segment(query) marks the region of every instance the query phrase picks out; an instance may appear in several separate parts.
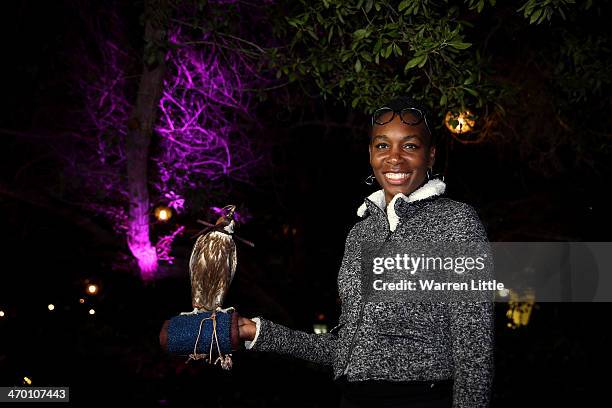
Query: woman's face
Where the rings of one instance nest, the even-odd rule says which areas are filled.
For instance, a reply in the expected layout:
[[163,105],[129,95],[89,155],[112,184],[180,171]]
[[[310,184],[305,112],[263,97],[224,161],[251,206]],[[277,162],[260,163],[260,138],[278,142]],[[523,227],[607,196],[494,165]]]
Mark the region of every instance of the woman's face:
[[[384,125],[374,125],[369,149],[371,165],[375,176],[380,186],[384,189],[386,202],[389,203],[396,194],[401,193],[407,196],[418,188],[425,181],[427,169],[433,166],[435,155],[435,147],[430,146],[430,135],[424,123],[412,126],[402,122],[397,113],[392,121]],[[382,123],[394,113],[390,112],[381,118]]]

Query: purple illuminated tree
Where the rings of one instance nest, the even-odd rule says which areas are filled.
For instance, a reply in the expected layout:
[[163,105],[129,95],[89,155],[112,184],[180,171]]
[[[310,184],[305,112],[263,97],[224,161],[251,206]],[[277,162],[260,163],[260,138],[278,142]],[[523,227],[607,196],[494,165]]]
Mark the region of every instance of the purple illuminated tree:
[[159,135],[160,153],[155,159],[160,174],[157,191],[173,194],[196,188],[201,188],[222,177],[229,176],[237,180],[249,182],[248,168],[257,161],[252,142],[245,132],[244,124],[251,122],[252,93],[245,91],[261,84],[265,80],[252,72],[253,68],[238,55],[219,52],[219,47],[211,45],[204,50],[188,45],[189,41],[178,29],[170,35],[170,42],[174,47],[166,59],[169,73],[166,77],[160,102],[161,116],[155,131]]
[[[115,13],[107,13],[103,28],[99,21],[90,23],[97,56],[87,49],[83,62],[88,75],[82,75],[79,85],[84,97],[84,126],[76,132],[80,142],[68,161],[73,174],[81,180],[82,201],[86,207],[110,220],[116,232],[125,236],[129,250],[137,262],[142,279],[153,279],[160,260],[172,262],[170,250],[174,237],[185,228],[179,225],[170,234],[160,237],[155,244],[150,226],[153,203],[163,203],[180,213],[190,207],[184,196],[190,191],[212,189],[219,180],[228,178],[248,183],[250,173],[259,158],[249,133],[256,125],[251,113],[253,105],[252,91],[267,81],[258,74],[257,63],[231,44],[238,38],[232,35],[223,36],[204,30],[187,30],[190,23],[179,16],[188,15],[189,7],[173,4],[172,8],[164,1],[146,1],[144,16],[144,49],[138,83],[134,92],[134,84],[129,80],[131,67],[139,59],[126,47],[122,23]],[[227,6],[230,1],[208,2],[209,7]],[[185,2],[191,6],[198,2]]]

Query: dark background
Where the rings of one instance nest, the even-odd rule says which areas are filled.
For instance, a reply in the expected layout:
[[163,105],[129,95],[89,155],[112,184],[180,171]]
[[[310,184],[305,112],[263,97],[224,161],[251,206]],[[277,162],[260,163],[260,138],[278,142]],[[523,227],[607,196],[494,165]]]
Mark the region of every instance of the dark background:
[[[79,32],[77,2],[25,2],[2,6],[2,90],[0,127],[2,179],[0,210],[2,237],[0,265],[0,307],[7,315],[0,319],[0,386],[21,385],[25,375],[37,386],[70,386],[72,405],[85,406],[125,403],[146,406],[337,407],[338,395],[328,368],[272,355],[238,353],[232,372],[172,359],[161,352],[156,339],[163,320],[190,309],[187,262],[192,243],[189,232],[177,240],[174,251],[176,262],[163,268],[161,278],[145,286],[132,269],[122,266],[116,254],[122,243],[113,241],[109,224],[46,190],[60,171],[51,140],[64,141],[57,136],[74,98],[66,84],[72,80],[70,61],[65,58]],[[304,98],[299,109],[288,112],[270,100],[258,107],[269,159],[252,185],[226,183],[232,200],[248,208],[252,219],[241,227],[240,234],[256,243],[256,250],[239,246],[239,268],[227,301],[246,316],[261,315],[294,328],[310,331],[314,322],[334,325],[340,313],[335,283],[347,231],[356,220],[356,209],[374,189],[362,183],[368,172],[366,117],[337,104]],[[509,144],[461,145],[442,132],[437,167],[446,174],[447,196],[476,206],[492,240],[573,241],[607,241],[610,222],[608,199],[609,156],[607,147],[585,153],[567,150],[560,162],[572,163],[572,155],[589,154],[595,158],[594,168],[565,166],[556,173],[528,162]],[[575,405],[598,401],[609,366],[609,304],[537,304],[527,327],[508,329],[505,304],[496,304],[496,371],[493,406]],[[513,61],[530,34],[526,33],[508,50],[509,41],[499,38],[501,61]],[[87,281],[101,285],[97,296],[84,295]],[[190,233],[198,227],[191,217],[172,221],[187,224]],[[56,305],[53,313],[46,310],[49,303]],[[92,317],[86,312],[93,307],[97,313]]]

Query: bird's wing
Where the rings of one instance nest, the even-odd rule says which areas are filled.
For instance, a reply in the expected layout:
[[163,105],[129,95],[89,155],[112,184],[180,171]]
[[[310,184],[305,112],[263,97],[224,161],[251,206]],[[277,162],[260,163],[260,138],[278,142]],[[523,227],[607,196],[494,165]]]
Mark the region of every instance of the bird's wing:
[[231,247],[229,257],[228,256],[229,261],[230,279],[229,281],[230,285],[233,280],[237,266],[237,254],[236,245],[234,241],[232,239],[231,243]]

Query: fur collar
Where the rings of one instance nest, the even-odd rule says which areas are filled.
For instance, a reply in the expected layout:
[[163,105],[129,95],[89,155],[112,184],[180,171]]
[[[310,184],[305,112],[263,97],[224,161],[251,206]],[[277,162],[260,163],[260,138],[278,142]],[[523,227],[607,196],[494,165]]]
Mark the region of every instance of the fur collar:
[[[432,179],[422,186],[407,196],[402,193],[399,193],[393,197],[388,206],[386,204],[384,190],[382,189],[375,192],[368,196],[366,200],[369,200],[381,209],[386,212],[391,231],[395,231],[399,222],[399,217],[395,210],[395,205],[398,199],[402,199],[409,203],[425,199],[430,197],[442,195],[446,189],[446,185],[441,179]],[[364,203],[358,208],[357,213],[358,217],[364,217],[368,208],[364,199]]]

